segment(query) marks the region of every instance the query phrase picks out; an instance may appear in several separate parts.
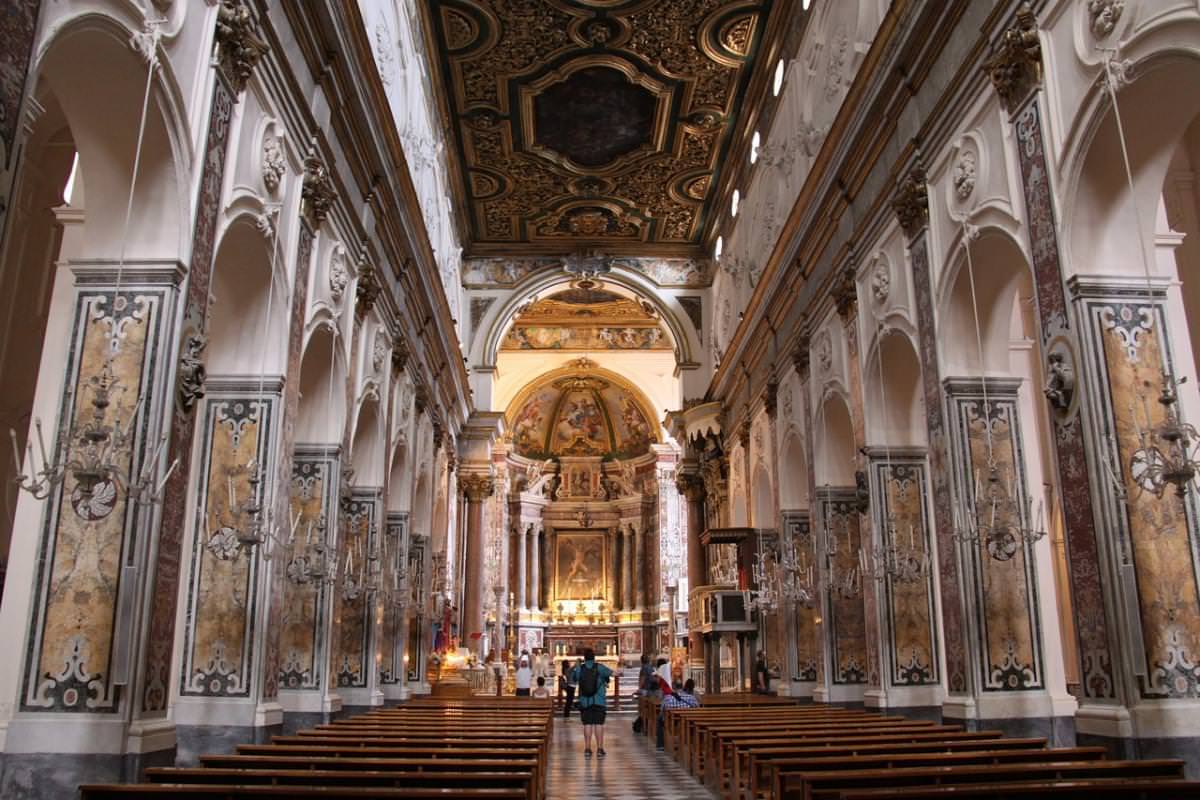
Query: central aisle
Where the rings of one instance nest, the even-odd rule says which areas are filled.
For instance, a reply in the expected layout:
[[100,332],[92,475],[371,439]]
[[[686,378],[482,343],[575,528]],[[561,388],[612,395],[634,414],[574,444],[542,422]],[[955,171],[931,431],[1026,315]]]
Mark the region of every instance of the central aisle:
[[632,732],[633,714],[609,714],[606,729],[606,758],[584,757],[582,730],[577,713],[569,720],[556,717],[552,747],[549,757],[547,791],[548,800],[706,800],[716,797],[664,753],[656,752],[652,741]]

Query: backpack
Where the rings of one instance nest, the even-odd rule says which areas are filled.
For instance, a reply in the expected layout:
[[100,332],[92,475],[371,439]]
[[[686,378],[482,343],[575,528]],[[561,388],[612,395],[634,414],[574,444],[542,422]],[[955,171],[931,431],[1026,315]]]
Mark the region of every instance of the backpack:
[[599,667],[594,665],[589,668],[585,663],[580,669],[579,693],[580,697],[591,697],[597,694],[599,689]]

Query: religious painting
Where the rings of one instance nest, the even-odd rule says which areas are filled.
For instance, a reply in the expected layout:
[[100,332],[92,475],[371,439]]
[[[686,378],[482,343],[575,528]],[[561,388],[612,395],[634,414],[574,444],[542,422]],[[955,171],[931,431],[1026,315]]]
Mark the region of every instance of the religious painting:
[[619,631],[619,651],[621,656],[634,655],[640,655],[642,652],[642,632],[641,628],[624,628]]
[[616,412],[612,417],[614,432],[621,453],[630,455],[644,453],[653,440],[652,429],[643,412],[628,394],[617,387],[611,385],[603,390],[601,394],[608,408]]
[[604,534],[577,534],[559,533],[556,538],[556,550],[555,559],[556,575],[555,592],[557,600],[588,600],[605,598],[605,558],[606,546]]
[[526,652],[531,654],[536,650],[542,649],[543,643],[543,637],[544,631],[539,628],[521,628],[519,636],[519,652]]
[[630,389],[592,374],[570,374],[551,379],[549,383],[522,394],[510,407],[508,419],[515,451],[524,457],[541,460],[556,456],[605,456],[622,459],[632,458],[648,453],[651,444],[657,441],[657,426],[646,410],[646,403]]
[[574,391],[566,395],[555,423],[552,445],[553,452],[580,455],[602,454],[609,449],[605,434],[607,427],[598,403],[592,394],[581,391]]
[[548,410],[557,398],[558,392],[550,388],[537,392],[527,400],[510,424],[513,442],[519,453],[543,452],[545,448],[545,430]]
[[564,476],[561,490],[558,494],[558,499],[593,499],[600,495],[600,480],[601,474],[598,459],[590,459],[595,464],[570,464],[564,458],[563,471]]
[[671,342],[660,327],[607,326],[577,327],[518,325],[510,329],[501,343],[502,350],[672,350]]

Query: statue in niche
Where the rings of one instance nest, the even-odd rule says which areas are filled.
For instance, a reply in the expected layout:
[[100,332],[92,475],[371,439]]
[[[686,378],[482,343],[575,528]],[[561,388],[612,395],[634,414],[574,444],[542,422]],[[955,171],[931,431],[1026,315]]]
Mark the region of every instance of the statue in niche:
[[1053,351],[1047,354],[1047,380],[1044,389],[1044,394],[1051,405],[1057,412],[1066,412],[1071,406],[1075,388],[1075,380],[1074,371],[1067,358],[1067,354],[1061,351]]

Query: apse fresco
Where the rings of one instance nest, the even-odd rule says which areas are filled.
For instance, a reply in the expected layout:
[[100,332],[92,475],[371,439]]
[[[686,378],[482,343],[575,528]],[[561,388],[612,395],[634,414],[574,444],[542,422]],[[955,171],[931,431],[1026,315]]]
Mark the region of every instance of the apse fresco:
[[1176,497],[1174,488],[1169,486],[1159,498],[1146,477],[1149,459],[1139,437],[1164,421],[1164,409],[1157,400],[1163,385],[1163,365],[1168,362],[1159,334],[1162,324],[1161,312],[1149,303],[1109,302],[1090,303],[1089,314],[1107,373],[1109,387],[1104,400],[1115,434],[1126,502],[1128,542],[1121,545],[1136,572],[1136,599],[1144,648],[1144,675],[1139,676],[1139,692],[1146,698],[1200,698],[1200,666],[1196,665],[1200,646],[1200,599],[1196,578],[1195,531],[1184,504]]
[[556,456],[598,456],[620,458],[631,458],[648,453],[650,444],[656,441],[656,435],[642,404],[625,388],[598,377],[581,375],[557,379],[548,386],[536,390],[518,403],[516,412],[510,415],[510,428],[515,449],[522,456],[540,459]]

